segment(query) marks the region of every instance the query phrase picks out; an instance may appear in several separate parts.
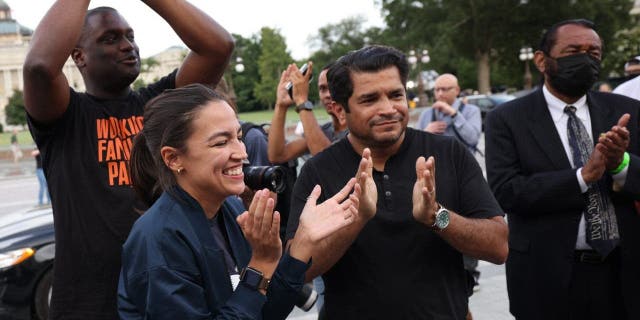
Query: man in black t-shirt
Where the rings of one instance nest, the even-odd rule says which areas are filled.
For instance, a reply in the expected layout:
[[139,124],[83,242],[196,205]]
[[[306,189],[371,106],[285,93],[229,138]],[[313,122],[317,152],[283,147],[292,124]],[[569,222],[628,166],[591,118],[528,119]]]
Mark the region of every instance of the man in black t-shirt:
[[[37,27],[24,66],[24,93],[30,128],[42,155],[43,166],[52,199],[55,227],[56,255],[49,319],[117,319],[116,297],[121,248],[138,214],[134,208],[135,197],[132,190],[128,167],[132,137],[142,129],[143,108],[146,102],[166,90],[198,82],[205,83],[217,82],[223,74],[234,46],[232,36],[208,16],[187,2],[171,0],[143,1],[169,23],[191,50],[180,69],[149,86],[134,92],[129,88],[140,72],[140,58],[133,31],[121,15],[114,8],[100,7],[87,11],[90,0],[57,0]],[[79,93],[70,88],[62,68],[70,54],[84,78],[87,93]]]
[[380,46],[372,46],[344,55],[327,73],[332,98],[345,109],[349,133],[347,137],[314,156],[305,164],[295,185],[287,234],[289,240],[294,236],[307,194],[318,184],[322,189],[322,197],[332,194],[351,177],[356,176],[361,193],[358,220],[343,231],[318,244],[313,253],[313,263],[307,274],[308,280],[322,273],[325,281],[325,311],[328,319],[464,319],[467,312],[466,281],[461,253],[496,263],[503,263],[507,255],[507,228],[502,211],[493,197],[477,163],[466,147],[453,138],[435,135],[407,128],[408,110],[405,87],[408,70],[406,57],[396,49]]

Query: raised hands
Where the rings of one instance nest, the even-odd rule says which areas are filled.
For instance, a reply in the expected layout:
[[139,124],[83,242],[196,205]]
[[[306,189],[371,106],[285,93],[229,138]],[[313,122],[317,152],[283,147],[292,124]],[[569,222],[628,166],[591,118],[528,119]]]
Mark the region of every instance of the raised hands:
[[313,69],[313,64],[310,60],[307,64],[308,65],[308,69],[305,75],[302,74],[296,64],[290,64],[288,68],[290,80],[292,82],[293,86],[292,90],[293,100],[296,105],[301,104],[308,100],[309,86],[310,79],[312,75]]
[[435,161],[433,157],[431,157],[427,160],[423,157],[419,157],[416,162],[416,181],[414,185],[412,198],[413,202],[413,215],[416,220],[428,226],[433,226],[435,219],[435,213],[438,208],[438,205],[436,201],[435,166]]
[[291,72],[291,65],[286,69],[287,70],[282,71],[280,80],[277,88],[276,97],[276,106],[285,109],[292,105],[293,105],[293,100],[289,95],[286,86],[289,81]]
[[623,156],[629,145],[630,134],[626,127],[630,119],[630,114],[624,114],[619,120],[617,124],[611,128],[611,130],[605,133],[601,134],[595,147],[605,156],[606,168],[609,171],[616,169],[620,164],[623,159]]
[[273,273],[278,263],[282,253],[282,243],[279,236],[280,222],[280,213],[273,211],[275,203],[271,197],[268,189],[264,189],[256,192],[248,211],[238,216],[237,221],[252,249],[252,258],[248,265],[260,271],[268,277]]
[[[308,99],[309,85],[310,78],[313,70],[313,63],[308,61],[308,71],[303,76],[296,64],[289,64],[286,70],[283,71],[278,85],[276,97],[276,105],[280,107],[286,108],[295,104],[300,104],[304,102]],[[292,81],[293,87],[292,91],[293,93],[293,98],[289,96],[288,91],[286,88],[288,82]]]
[[359,213],[362,218],[368,220],[374,217],[377,210],[377,199],[378,197],[377,188],[373,179],[372,171],[373,169],[373,160],[371,157],[371,152],[369,148],[365,148],[362,155],[362,159],[355,177],[361,189],[359,200],[360,202]]
[[311,256],[312,247],[319,241],[324,239],[335,232],[353,223],[358,216],[359,198],[361,193],[361,189],[357,183],[355,178],[351,178],[341,190],[332,197],[320,204],[316,203],[321,194],[321,187],[316,185],[309,196],[301,214],[298,228],[291,244],[290,251],[290,255],[302,261],[308,261]]

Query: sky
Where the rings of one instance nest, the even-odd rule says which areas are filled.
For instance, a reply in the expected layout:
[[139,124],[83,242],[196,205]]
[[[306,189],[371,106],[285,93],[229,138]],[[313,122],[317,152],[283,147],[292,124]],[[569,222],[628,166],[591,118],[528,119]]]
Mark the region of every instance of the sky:
[[[264,26],[279,29],[286,41],[293,58],[297,60],[306,58],[314,48],[310,48],[309,37],[317,34],[318,29],[329,24],[334,24],[348,17],[361,16],[366,19],[365,27],[384,25],[380,10],[374,3],[374,0],[324,0],[320,1],[302,0],[229,0],[225,1],[207,0],[189,0],[192,4],[204,11],[231,33],[239,34],[246,38],[257,33]],[[146,57],[156,54],[173,45],[185,46],[165,21],[139,0],[93,0],[89,7],[108,6],[116,8],[134,29],[141,56]],[[24,26],[34,29],[54,1],[50,0],[4,0],[12,8],[12,17]]]

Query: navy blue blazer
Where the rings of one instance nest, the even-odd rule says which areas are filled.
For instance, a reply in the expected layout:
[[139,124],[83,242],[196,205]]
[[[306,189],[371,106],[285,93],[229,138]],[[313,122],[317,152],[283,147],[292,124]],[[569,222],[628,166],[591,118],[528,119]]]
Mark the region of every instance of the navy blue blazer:
[[[580,218],[586,207],[585,198],[580,189],[576,174],[576,169],[572,168],[550,114],[543,93],[540,89],[528,95],[503,104],[487,115],[485,128],[487,177],[496,198],[507,214],[509,227],[509,256],[506,263],[507,283],[511,312],[518,319],[568,319],[569,290],[575,246]],[[622,281],[622,294],[629,317],[637,317],[640,312],[640,217],[635,211],[633,201],[640,199],[640,101],[614,94],[589,92],[587,98],[592,128],[592,136],[597,139],[600,133],[610,130],[624,113],[632,115],[628,127],[630,134],[629,151],[631,158],[623,191],[613,192],[611,176],[606,175],[620,230],[621,267],[618,271]]]
[[[123,248],[122,263],[118,292],[118,309],[121,319],[271,319],[285,319],[292,309],[298,293],[302,286],[308,265],[284,254],[274,274],[266,297],[255,290],[241,284],[233,291],[222,250],[217,245],[203,210],[195,200],[180,188],[174,188],[173,196],[165,191],[150,209],[137,220]],[[235,197],[228,197],[218,213],[222,214],[231,249],[239,270],[247,265],[251,257],[251,249],[235,219],[245,210],[240,200]]]

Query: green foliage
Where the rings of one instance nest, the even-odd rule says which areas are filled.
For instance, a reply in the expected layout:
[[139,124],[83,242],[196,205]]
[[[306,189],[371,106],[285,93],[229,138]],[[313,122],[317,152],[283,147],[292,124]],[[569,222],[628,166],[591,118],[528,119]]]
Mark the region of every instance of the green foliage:
[[[236,102],[238,106],[239,112],[243,112],[266,109],[268,105],[260,103],[254,94],[254,89],[256,84],[260,78],[257,61],[261,53],[261,48],[260,39],[256,34],[250,38],[245,38],[240,35],[234,34],[236,49],[232,58],[232,62],[225,78],[228,83],[232,84],[236,95]],[[242,72],[236,72],[235,67],[238,57],[241,58],[244,69]]]
[[363,25],[366,22],[364,18],[360,16],[345,18],[336,24],[328,24],[318,30],[318,34],[311,37],[310,45],[316,49],[309,59],[314,63],[314,86],[312,83],[309,94],[310,100],[314,100],[318,96],[317,83],[317,76],[325,65],[336,60],[350,51],[359,49],[370,43],[381,43],[381,29],[375,28],[365,29]]
[[26,117],[26,113],[24,103],[23,92],[19,90],[14,90],[12,95],[9,99],[8,103],[5,109],[6,122],[10,125],[26,125],[27,122]]
[[145,73],[149,72],[152,68],[159,65],[159,62],[155,59],[156,58],[151,57],[147,58],[141,59],[141,73]]
[[137,90],[146,86],[147,85],[143,79],[141,78],[139,78],[135,80],[132,85],[133,89],[133,90]]
[[606,71],[602,74],[610,77],[623,76],[623,69],[624,63],[632,57],[640,54],[640,27],[636,21],[633,27],[627,29],[623,29],[617,32],[614,37],[614,44],[606,46],[608,50],[606,50],[607,55],[603,62],[603,69]]
[[[564,0],[552,1],[490,0],[376,0],[386,14],[385,19],[387,27],[383,34],[391,40],[390,44],[407,51],[413,48],[426,48],[430,50],[432,61],[429,66],[441,73],[445,70],[457,74],[462,81],[474,82],[473,78],[477,79],[476,84],[480,87],[494,83],[517,87],[521,86],[524,67],[524,63],[518,59],[519,50],[523,46],[537,47],[540,38],[544,30],[559,21],[579,17],[583,17],[594,21],[599,27],[598,31],[605,44],[605,55],[609,56],[616,46],[615,32],[630,27],[629,11],[633,3],[632,0],[584,1]],[[461,60],[466,60],[477,66],[481,63],[480,56],[489,57],[490,74],[478,76],[477,70],[469,70]],[[605,60],[603,64],[603,74],[607,74],[614,66]],[[390,35],[395,35],[397,39],[391,39]],[[614,62],[619,69],[619,62]]]
[[254,88],[254,94],[258,101],[268,106],[270,110],[275,103],[276,97],[276,89],[279,82],[281,73],[291,61],[293,61],[287,49],[284,37],[280,34],[278,30],[266,27],[263,27],[260,32],[261,44],[261,52],[258,58],[258,69],[260,80]]

